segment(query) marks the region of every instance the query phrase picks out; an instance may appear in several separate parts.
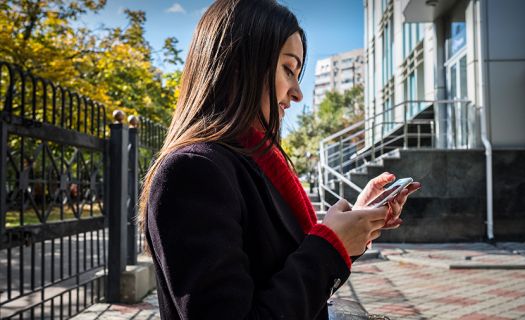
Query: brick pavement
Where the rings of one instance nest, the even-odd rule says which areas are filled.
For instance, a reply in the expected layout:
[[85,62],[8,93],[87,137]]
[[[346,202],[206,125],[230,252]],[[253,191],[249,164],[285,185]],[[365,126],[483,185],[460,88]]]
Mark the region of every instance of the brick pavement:
[[345,286],[336,293],[337,297],[350,299],[361,303],[368,312],[374,314],[383,314],[393,319],[460,319],[465,320],[492,319],[496,320],[525,319],[525,244],[499,244],[495,246],[483,243],[471,244],[407,245],[389,244],[374,245],[386,259],[398,258],[397,260],[373,259],[356,263],[352,269],[352,276]]
[[72,318],[72,320],[160,320],[160,317],[158,309],[158,301],[156,291],[151,292],[141,303],[131,305],[121,304],[98,303],[90,307],[78,315]]
[[[466,244],[429,244],[425,245],[413,244],[374,244],[374,249],[380,252],[380,258],[373,258],[359,261],[353,265],[351,278],[334,296],[335,298],[348,299],[358,302],[371,314],[381,314],[393,319],[451,319],[470,320],[491,319],[496,320],[525,319],[525,243],[500,243],[494,245],[483,243],[470,243]],[[73,319],[78,320],[90,320],[159,319],[156,294],[152,293],[140,305],[98,304],[93,306]]]

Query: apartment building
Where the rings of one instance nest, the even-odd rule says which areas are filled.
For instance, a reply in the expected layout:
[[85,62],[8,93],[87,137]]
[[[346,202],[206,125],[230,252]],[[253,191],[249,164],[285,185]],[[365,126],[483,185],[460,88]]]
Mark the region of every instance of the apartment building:
[[363,84],[364,79],[363,74],[363,48],[341,53],[316,61],[315,78],[315,82],[313,100],[314,109],[318,107],[323,100],[327,92],[334,91],[342,93],[358,84]]

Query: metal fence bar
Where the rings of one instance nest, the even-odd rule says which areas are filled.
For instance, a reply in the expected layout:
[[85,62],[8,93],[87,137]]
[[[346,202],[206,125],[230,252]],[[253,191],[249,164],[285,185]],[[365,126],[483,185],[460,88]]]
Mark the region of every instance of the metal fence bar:
[[138,150],[139,144],[138,130],[137,126],[129,128],[129,169],[128,173],[129,175],[128,179],[129,183],[129,199],[127,223],[127,265],[137,265],[137,230],[136,221],[138,197],[138,190],[139,178],[138,173],[139,169],[138,164]]

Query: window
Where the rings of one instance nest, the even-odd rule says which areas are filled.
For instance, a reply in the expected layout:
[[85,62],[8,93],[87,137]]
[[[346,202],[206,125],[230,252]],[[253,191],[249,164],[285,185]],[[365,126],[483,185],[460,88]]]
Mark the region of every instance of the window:
[[392,16],[389,21],[385,24],[383,34],[383,70],[382,85],[385,86],[392,76],[393,72],[393,41],[392,37],[393,33],[392,27],[393,25]]
[[450,26],[450,33],[446,41],[446,45],[447,54],[446,52],[447,59],[451,58],[459,52],[466,46],[466,22],[452,22]]
[[393,106],[394,96],[393,94],[389,96],[385,100],[384,104],[383,123],[382,130],[383,128],[383,135],[387,134],[395,125],[395,120],[394,118],[395,114]]
[[403,57],[404,59],[409,56],[409,55],[419,42],[423,40],[424,36],[424,32],[425,24],[421,23],[403,23]]
[[[467,63],[466,59],[467,50],[466,46],[467,40],[465,17],[466,4],[460,1],[451,11],[448,17],[445,32],[445,50],[446,62],[444,63],[447,92],[447,98],[450,100],[467,99],[467,87],[468,83],[467,74]],[[450,103],[447,107],[447,139],[446,146],[456,148],[464,148],[468,146],[468,133],[469,121],[467,104],[462,102]]]
[[445,32],[445,36],[446,40],[445,42],[446,60],[449,60],[462,51],[463,48],[465,48],[467,42],[466,35],[466,19],[465,14],[467,3],[466,1],[459,1],[450,12],[446,20],[447,20]]

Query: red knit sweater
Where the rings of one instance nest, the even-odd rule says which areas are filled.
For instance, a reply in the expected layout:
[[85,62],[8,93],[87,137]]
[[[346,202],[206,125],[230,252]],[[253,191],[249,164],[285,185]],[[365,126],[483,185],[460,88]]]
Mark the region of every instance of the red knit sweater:
[[[262,155],[255,156],[254,160],[291,208],[301,227],[304,233],[321,237],[328,241],[337,250],[344,260],[349,268],[351,268],[351,260],[343,244],[335,232],[323,224],[318,224],[315,212],[310,200],[296,175],[292,170],[284,157],[278,149],[274,145],[270,151]],[[244,147],[249,148],[255,147],[262,139],[265,134],[253,128],[240,140]]]

